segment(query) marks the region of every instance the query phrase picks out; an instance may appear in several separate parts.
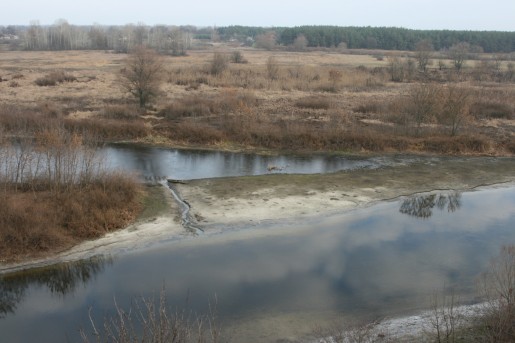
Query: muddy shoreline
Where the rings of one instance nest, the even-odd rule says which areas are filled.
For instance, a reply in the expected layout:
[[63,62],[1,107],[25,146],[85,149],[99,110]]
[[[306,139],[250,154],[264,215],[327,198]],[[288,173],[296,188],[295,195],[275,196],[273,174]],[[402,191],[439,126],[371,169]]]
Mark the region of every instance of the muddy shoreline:
[[481,187],[515,183],[515,158],[458,158],[450,160],[433,160],[412,164],[371,169],[350,170],[331,174],[280,174],[195,180],[176,185],[183,197],[191,206],[191,217],[208,232],[212,230],[225,230],[232,227],[252,227],[271,221],[307,218],[344,212],[353,209],[414,194],[439,190],[449,190],[466,191]]
[[[434,160],[413,164],[370,169],[360,169],[330,174],[275,174],[256,176],[193,180],[183,184],[175,184],[183,199],[190,207],[190,219],[193,225],[200,227],[208,235],[233,229],[252,228],[269,222],[298,221],[334,214],[340,214],[353,209],[418,193],[451,189],[465,192],[479,187],[510,186],[515,184],[515,158],[459,158],[447,160]],[[149,218],[140,220],[126,228],[109,234],[99,239],[84,242],[67,251],[42,259],[0,265],[0,274],[89,258],[96,255],[121,253],[146,247],[164,240],[175,240],[192,238],[196,235],[181,225],[180,208],[167,185],[162,183],[163,199],[167,204],[162,211]]]

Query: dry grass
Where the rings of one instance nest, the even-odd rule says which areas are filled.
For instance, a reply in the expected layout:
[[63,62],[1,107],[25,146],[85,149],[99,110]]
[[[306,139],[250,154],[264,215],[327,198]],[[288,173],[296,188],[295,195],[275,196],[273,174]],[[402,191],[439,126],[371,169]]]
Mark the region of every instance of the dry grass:
[[140,205],[140,186],[130,177],[122,174],[106,172],[103,165],[103,160],[97,153],[96,147],[91,145],[93,138],[67,129],[65,124],[57,118],[40,126],[22,125],[15,126],[15,138],[0,136],[0,260],[4,261],[28,259],[64,250],[83,240],[98,237],[110,231],[124,227],[137,216]]
[[139,210],[139,187],[132,179],[119,175],[107,175],[96,180],[86,187],[74,187],[62,192],[54,192],[49,190],[9,192],[0,192],[0,261],[18,260],[42,256],[64,250],[83,240],[98,237],[110,231],[122,228],[135,218]]
[[[188,56],[162,57],[166,71],[160,94],[145,112],[135,111],[134,99],[120,87],[119,74],[127,55],[98,52],[6,52],[0,56],[0,74],[6,82],[0,83],[0,102],[25,111],[40,113],[32,119],[29,113],[22,114],[24,122],[36,125],[51,117],[62,117],[68,127],[78,130],[97,131],[103,140],[143,140],[152,141],[151,137],[165,137],[170,144],[225,145],[247,148],[377,151],[428,151],[433,153],[512,154],[515,136],[514,114],[515,104],[515,86],[504,78],[489,78],[485,81],[475,81],[476,68],[472,65],[457,75],[448,69],[439,70],[439,65],[434,62],[425,75],[414,74],[404,82],[390,82],[389,59],[378,60],[373,55],[402,56],[402,52],[360,52],[309,51],[305,52],[263,51],[249,48],[233,49],[221,46],[214,50],[196,50],[188,52]],[[442,116],[443,111],[437,110],[415,125],[407,105],[409,89],[429,80],[448,83],[439,87],[457,86],[470,92],[471,98],[467,120],[459,122],[459,130],[454,130],[448,115]],[[53,87],[37,87],[34,81],[58,70],[76,78],[75,82],[58,83]],[[216,51],[221,56],[231,56],[238,51],[248,63],[231,63],[217,73],[210,72]],[[12,131],[13,120],[0,117],[7,131]],[[448,139],[444,136],[455,131],[464,138]],[[269,57],[273,62],[274,75],[270,78]],[[19,86],[9,87],[10,81],[15,81]],[[478,137],[473,144],[471,136]],[[502,72],[510,71],[503,66]]]
[[219,343],[229,341],[223,335],[216,309],[216,296],[214,302],[209,304],[209,309],[206,314],[197,314],[185,309],[180,310],[171,308],[167,303],[165,293],[163,288],[159,298],[143,298],[135,299],[130,309],[122,309],[115,303],[116,312],[114,316],[106,317],[102,323],[96,323],[90,312],[89,318],[91,325],[91,330],[80,330],[82,341],[86,343],[93,342],[117,342],[121,343],[144,342],[205,343]]
[[69,74],[68,74],[61,70],[57,71],[55,71],[48,74],[35,80],[35,84],[39,86],[55,86],[60,83],[67,82],[72,82],[77,81],[77,78]]

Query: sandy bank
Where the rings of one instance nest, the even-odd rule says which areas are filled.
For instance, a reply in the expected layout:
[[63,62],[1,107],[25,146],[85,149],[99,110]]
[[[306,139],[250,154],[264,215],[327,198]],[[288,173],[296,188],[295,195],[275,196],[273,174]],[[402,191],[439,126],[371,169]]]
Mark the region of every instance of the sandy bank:
[[423,162],[415,164],[387,167],[376,169],[366,169],[319,175],[298,175],[276,174],[259,176],[197,180],[177,185],[182,196],[191,206],[192,218],[206,230],[258,225],[264,221],[295,220],[325,214],[339,213],[358,207],[415,193],[451,189],[464,191],[487,185],[515,182],[515,158],[458,158],[452,159]]

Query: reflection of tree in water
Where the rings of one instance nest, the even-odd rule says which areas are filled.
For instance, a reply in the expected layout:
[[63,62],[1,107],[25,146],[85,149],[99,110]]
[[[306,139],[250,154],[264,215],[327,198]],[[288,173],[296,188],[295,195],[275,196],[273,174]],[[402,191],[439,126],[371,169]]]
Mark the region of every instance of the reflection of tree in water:
[[65,295],[73,291],[79,286],[85,284],[90,280],[98,273],[103,271],[106,265],[112,264],[112,260],[101,257],[94,257],[89,259],[77,262],[48,267],[0,276],[0,318],[4,317],[9,313],[14,313],[18,304],[22,301],[28,288],[32,285],[45,286],[54,294]]
[[448,212],[456,212],[461,206],[461,192],[456,191],[449,193],[432,194],[416,196],[411,196],[403,201],[399,210],[401,213],[420,218],[428,218],[432,216],[435,207],[441,210],[447,209]]

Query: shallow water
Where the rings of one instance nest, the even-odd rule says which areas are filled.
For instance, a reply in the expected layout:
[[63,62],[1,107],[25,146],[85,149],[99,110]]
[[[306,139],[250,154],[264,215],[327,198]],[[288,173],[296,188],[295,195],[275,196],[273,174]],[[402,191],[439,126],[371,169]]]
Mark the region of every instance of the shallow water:
[[108,258],[98,258],[74,264],[4,276],[0,282],[0,341],[11,342],[48,341],[55,342],[79,341],[78,331],[81,326],[89,330],[88,309],[99,322],[113,310],[115,298],[120,307],[126,308],[134,297],[156,295],[164,284],[168,304],[202,312],[207,311],[209,299],[217,296],[219,313],[225,331],[233,342],[269,342],[308,335],[317,323],[324,324],[336,318],[372,319],[413,313],[427,306],[429,298],[434,291],[443,288],[455,290],[464,302],[475,301],[473,280],[487,268],[490,258],[496,255],[503,244],[515,243],[515,186],[462,193],[449,192],[424,194],[324,218],[315,218],[301,223],[289,222],[277,223],[255,229],[235,231],[180,241],[158,243],[147,249]]
[[397,156],[355,157],[332,155],[281,155],[273,156],[230,152],[170,149],[127,145],[113,145],[103,149],[107,161],[112,168],[117,168],[137,173],[144,178],[196,179],[235,176],[260,175],[271,173],[293,173],[306,174],[329,173],[344,170],[350,170],[364,168],[377,168],[385,166],[413,163],[423,161],[428,163],[441,158],[431,157],[421,157],[402,155]]

